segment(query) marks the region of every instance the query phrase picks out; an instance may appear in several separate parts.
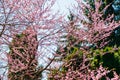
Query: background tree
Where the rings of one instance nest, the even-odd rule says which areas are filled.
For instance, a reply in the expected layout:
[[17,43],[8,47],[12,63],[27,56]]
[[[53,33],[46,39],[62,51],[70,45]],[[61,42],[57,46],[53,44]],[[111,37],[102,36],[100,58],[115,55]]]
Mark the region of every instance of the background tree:
[[118,0],[114,0],[113,5],[112,3],[113,10],[114,8],[115,20],[120,20],[120,12],[119,14],[120,7],[119,9],[120,5],[120,3],[119,5],[120,1]]

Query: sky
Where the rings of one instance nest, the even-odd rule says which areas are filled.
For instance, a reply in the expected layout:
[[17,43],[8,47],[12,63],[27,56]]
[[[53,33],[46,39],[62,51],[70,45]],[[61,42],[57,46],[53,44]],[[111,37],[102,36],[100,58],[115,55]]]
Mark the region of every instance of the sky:
[[73,7],[71,6],[78,4],[74,1],[76,0],[56,0],[56,2],[54,6],[53,7],[53,11],[55,12],[59,10],[61,14],[63,14],[67,16],[69,13],[69,9]]

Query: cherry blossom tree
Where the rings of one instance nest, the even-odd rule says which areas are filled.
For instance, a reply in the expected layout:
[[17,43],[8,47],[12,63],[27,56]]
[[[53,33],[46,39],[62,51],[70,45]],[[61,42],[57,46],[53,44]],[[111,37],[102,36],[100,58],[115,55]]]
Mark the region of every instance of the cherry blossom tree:
[[[28,79],[30,80],[37,79],[35,75],[37,75],[37,71],[36,69],[37,69],[38,62],[36,57],[37,53],[38,45],[37,39],[37,35],[32,28],[30,30],[30,28],[26,30],[20,34],[17,34],[13,39],[10,45],[9,44],[10,50],[10,51],[8,55],[8,67],[9,65],[8,78],[10,80],[14,80],[12,79],[17,80]],[[40,76],[41,74],[42,73],[38,73]]]
[[[115,30],[119,27],[119,21],[114,21],[113,16],[114,18],[114,14],[110,15],[109,14],[105,20],[103,17],[103,15],[105,11],[109,6],[108,4],[104,9],[100,10],[102,3],[102,1],[101,0],[97,1],[95,0],[94,4],[95,8],[95,9],[90,6],[87,2],[83,2],[82,0],[75,0],[77,1],[79,6],[77,8],[76,6],[76,11],[75,15],[73,12],[73,14],[75,18],[72,22],[71,20],[69,27],[70,25],[71,27],[68,32],[72,33],[69,35],[72,35],[78,39],[79,41],[83,41],[83,42],[88,44],[92,44],[97,48],[102,48],[106,46],[111,46],[112,42],[114,42],[114,39],[111,37],[115,36],[113,35]],[[117,46],[117,43],[113,44],[115,45],[116,44]]]
[[[8,76],[15,72],[15,73],[28,68],[31,63],[32,63],[30,58],[34,57],[33,60],[33,67],[37,67],[36,66],[39,63],[35,60],[38,60],[38,58],[42,59],[45,56],[51,51],[52,54],[52,49],[50,49],[51,46],[56,45],[57,45],[57,40],[62,31],[61,27],[60,29],[60,24],[61,24],[63,16],[59,15],[59,13],[57,12],[53,14],[52,9],[53,4],[54,6],[55,0],[0,0],[0,41],[0,46],[6,45],[10,47],[8,48],[10,52],[8,54],[8,49],[7,51],[3,51],[2,54],[6,55],[8,57],[2,56],[1,55],[1,59],[5,61],[8,61],[8,66],[6,67],[9,67]],[[41,70],[38,69],[38,71],[44,71],[50,64],[52,60],[49,59],[50,61],[47,60],[45,68]],[[26,53],[23,55],[19,54],[21,53],[17,48],[23,49],[24,47],[23,53]],[[27,45],[25,45],[29,47],[27,48],[21,44],[25,44],[24,41],[28,41]],[[21,58],[23,61],[25,58],[25,62],[29,62],[29,64],[22,63]],[[17,77],[17,75],[13,77],[9,77],[9,79],[11,79]],[[20,40],[18,37],[23,35],[23,36]],[[36,34],[35,38],[32,37]],[[3,50],[2,46],[0,49],[1,50]],[[44,49],[47,51],[46,53],[44,50]],[[29,54],[35,54],[33,55],[29,56],[31,55]],[[18,58],[19,58],[21,59],[17,59]],[[32,67],[29,69],[30,70]],[[26,73],[27,74],[29,71]],[[30,63],[29,61],[30,59]],[[54,53],[54,50],[53,51]],[[34,64],[35,62],[35,65]]]
[[[58,50],[58,54],[61,54],[62,56],[60,60],[64,62],[63,63],[59,68],[52,69],[50,74],[49,77],[50,80],[54,79],[57,80],[99,80],[103,79],[106,80],[119,80],[120,78],[119,76],[120,72],[118,66],[120,66],[119,49],[120,49],[117,43],[116,38],[114,39],[115,32],[118,27],[119,29],[119,21],[115,21],[114,18],[114,14],[107,14],[107,16],[104,16],[104,14],[106,10],[111,4],[112,3],[107,4],[103,9],[101,9],[102,3],[103,0],[85,0],[86,1],[85,3],[84,0],[77,0],[76,0],[78,3],[78,7],[74,6],[73,11],[75,12],[72,12],[72,9],[69,17],[70,21],[65,26],[67,34],[65,36],[67,40],[67,44],[66,47],[63,47]],[[92,7],[90,3],[87,2],[87,1],[93,1]],[[115,41],[114,45],[111,44]],[[109,60],[112,59],[111,61]],[[104,0],[106,1],[108,0]]]

